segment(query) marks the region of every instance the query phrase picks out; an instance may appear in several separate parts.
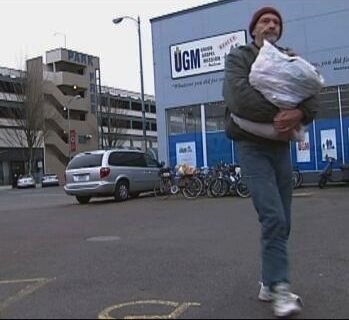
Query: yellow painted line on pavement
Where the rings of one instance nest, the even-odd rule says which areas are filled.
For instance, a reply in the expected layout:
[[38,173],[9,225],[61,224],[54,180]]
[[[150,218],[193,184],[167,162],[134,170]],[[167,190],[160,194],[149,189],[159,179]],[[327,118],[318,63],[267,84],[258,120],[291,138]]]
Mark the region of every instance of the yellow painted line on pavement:
[[17,284],[23,283],[25,284],[30,283],[23,289],[22,289],[12,296],[1,302],[0,303],[0,313],[11,305],[17,302],[23,298],[31,294],[49,282],[53,280],[54,279],[40,278],[37,278],[33,279],[22,279],[8,280],[4,280],[0,281],[0,285]]
[[200,303],[190,302],[180,303],[171,301],[155,300],[142,300],[140,301],[135,301],[119,304],[109,307],[104,310],[99,314],[98,319],[117,319],[119,318],[114,318],[110,315],[113,311],[127,307],[141,305],[163,305],[172,307],[175,309],[169,314],[163,314],[157,315],[159,314],[147,315],[127,315],[122,318],[131,320],[136,319],[176,319],[191,307],[196,307],[200,306]]
[[45,278],[35,278],[33,279],[25,279],[9,280],[0,280],[0,285],[3,284],[14,284],[19,283],[36,282],[41,282],[49,280]]
[[314,193],[308,192],[305,192],[301,193],[293,193],[293,197],[309,197],[313,195],[314,195]]

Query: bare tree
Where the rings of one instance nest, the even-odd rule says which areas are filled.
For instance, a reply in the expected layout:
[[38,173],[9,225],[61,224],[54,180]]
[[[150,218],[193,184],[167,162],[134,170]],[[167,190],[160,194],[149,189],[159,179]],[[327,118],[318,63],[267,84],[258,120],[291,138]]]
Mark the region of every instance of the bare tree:
[[44,143],[45,136],[47,132],[45,125],[44,98],[43,89],[43,75],[42,58],[40,57],[26,61],[26,71],[22,71],[20,78],[10,80],[11,88],[11,93],[16,97],[17,105],[9,108],[7,114],[8,122],[8,126],[2,130],[4,134],[0,137],[8,146],[20,147],[27,150],[26,155],[29,173],[33,173],[35,161],[36,161],[38,149],[42,147]]
[[108,122],[108,132],[105,140],[106,144],[106,147],[110,149],[112,148],[116,148],[121,147],[124,145],[125,141],[125,134],[127,129],[124,127],[125,123],[125,121],[121,119],[118,115],[117,117],[109,117]]
[[[105,101],[107,105],[105,108],[106,112],[103,112],[102,117],[101,128],[103,143],[103,147],[107,149],[117,148],[123,146],[125,142],[125,136],[127,129],[127,125],[128,121],[125,120],[126,110],[127,109],[121,108],[117,105],[117,100],[111,100],[110,96],[107,94]],[[105,132],[104,127],[107,127]]]

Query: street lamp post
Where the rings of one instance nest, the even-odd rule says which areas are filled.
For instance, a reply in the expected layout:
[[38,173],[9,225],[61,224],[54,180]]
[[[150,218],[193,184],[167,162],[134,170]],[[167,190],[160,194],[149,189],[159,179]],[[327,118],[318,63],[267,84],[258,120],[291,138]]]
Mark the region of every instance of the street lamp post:
[[66,105],[64,109],[67,110],[68,129],[68,154],[69,162],[71,159],[71,133],[70,116],[70,105],[73,101],[81,98],[81,96],[80,95],[76,95],[70,99]]
[[136,19],[132,17],[128,16],[122,16],[124,17],[116,18],[112,20],[114,24],[118,24],[122,22],[125,19],[129,19],[133,21],[137,24],[139,48],[139,55],[140,73],[141,95],[141,99],[142,119],[143,138],[144,142],[144,150],[147,151],[147,146],[146,125],[145,107],[144,94],[144,88],[143,71],[142,50],[141,35],[140,20],[140,16]]

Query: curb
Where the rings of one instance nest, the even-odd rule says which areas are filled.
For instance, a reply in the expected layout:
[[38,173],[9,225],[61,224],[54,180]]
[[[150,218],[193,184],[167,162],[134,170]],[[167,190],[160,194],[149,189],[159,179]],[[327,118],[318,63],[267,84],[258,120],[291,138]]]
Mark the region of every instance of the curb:
[[0,191],[4,191],[13,189],[11,185],[7,185],[3,186],[0,186]]

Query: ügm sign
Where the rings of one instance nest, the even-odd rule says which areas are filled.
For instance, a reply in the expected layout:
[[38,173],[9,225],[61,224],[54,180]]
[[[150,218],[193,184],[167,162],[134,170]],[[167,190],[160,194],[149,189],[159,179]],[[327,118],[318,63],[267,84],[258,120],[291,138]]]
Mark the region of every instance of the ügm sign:
[[224,65],[225,57],[229,52],[232,47],[237,47],[246,44],[246,31],[237,31],[225,34],[202,39],[170,46],[171,64],[171,74],[173,79],[174,79],[206,73],[215,72],[224,70]]

